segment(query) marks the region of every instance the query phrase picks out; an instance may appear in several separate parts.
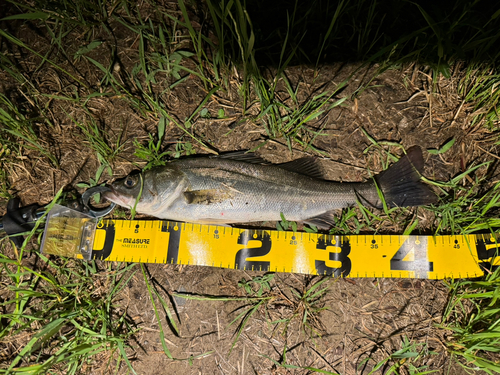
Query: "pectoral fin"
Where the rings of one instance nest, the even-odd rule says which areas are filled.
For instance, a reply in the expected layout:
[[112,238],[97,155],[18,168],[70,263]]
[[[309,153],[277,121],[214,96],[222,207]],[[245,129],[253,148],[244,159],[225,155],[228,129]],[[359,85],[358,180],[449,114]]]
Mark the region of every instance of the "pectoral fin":
[[199,190],[187,191],[183,193],[185,199],[188,204],[198,204],[207,205],[211,204],[220,203],[232,197],[231,192],[227,189],[205,189],[203,190]]

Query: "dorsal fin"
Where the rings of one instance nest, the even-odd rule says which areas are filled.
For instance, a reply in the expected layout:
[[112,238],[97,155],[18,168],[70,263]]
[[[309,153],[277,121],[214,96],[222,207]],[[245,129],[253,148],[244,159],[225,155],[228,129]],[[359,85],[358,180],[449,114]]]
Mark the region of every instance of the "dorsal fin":
[[216,156],[210,156],[211,158],[230,159],[232,160],[245,162],[253,164],[271,164],[265,160],[254,153],[245,151],[235,151],[233,152],[223,153],[223,154]]
[[325,174],[323,168],[318,162],[316,158],[312,157],[302,157],[304,158],[297,159],[290,162],[275,165],[281,168],[293,172],[301,174],[318,179],[324,179]]
[[234,151],[215,156],[209,156],[212,158],[228,159],[245,162],[253,164],[268,165],[273,165],[286,170],[318,179],[324,179],[325,174],[322,166],[318,163],[316,158],[312,157],[304,157],[289,162],[278,164],[272,164],[254,153],[243,151]]

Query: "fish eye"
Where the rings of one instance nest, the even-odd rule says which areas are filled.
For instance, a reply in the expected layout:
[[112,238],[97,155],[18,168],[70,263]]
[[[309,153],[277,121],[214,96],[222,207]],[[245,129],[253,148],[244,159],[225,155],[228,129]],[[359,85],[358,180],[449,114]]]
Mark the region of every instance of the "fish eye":
[[137,176],[127,176],[124,181],[123,183],[126,188],[132,188],[137,184],[138,180]]

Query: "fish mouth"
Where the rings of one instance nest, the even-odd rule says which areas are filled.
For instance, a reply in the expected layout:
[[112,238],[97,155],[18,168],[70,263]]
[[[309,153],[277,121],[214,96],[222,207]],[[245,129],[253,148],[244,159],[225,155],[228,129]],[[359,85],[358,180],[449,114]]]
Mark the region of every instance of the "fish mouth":
[[112,190],[103,193],[102,195],[105,199],[109,201],[117,204],[123,207],[131,207],[131,206],[130,202],[134,200],[133,196],[128,196],[121,193],[119,193],[111,186],[107,186]]

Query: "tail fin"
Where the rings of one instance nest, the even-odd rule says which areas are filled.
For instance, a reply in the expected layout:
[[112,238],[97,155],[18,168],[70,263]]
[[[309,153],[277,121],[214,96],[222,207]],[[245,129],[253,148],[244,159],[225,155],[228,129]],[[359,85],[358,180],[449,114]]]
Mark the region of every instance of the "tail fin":
[[376,176],[375,180],[378,186],[382,191],[387,205],[392,206],[407,207],[431,204],[437,202],[437,196],[431,189],[420,181],[421,174],[424,164],[421,148],[417,146],[412,146],[400,160],[385,171]]

